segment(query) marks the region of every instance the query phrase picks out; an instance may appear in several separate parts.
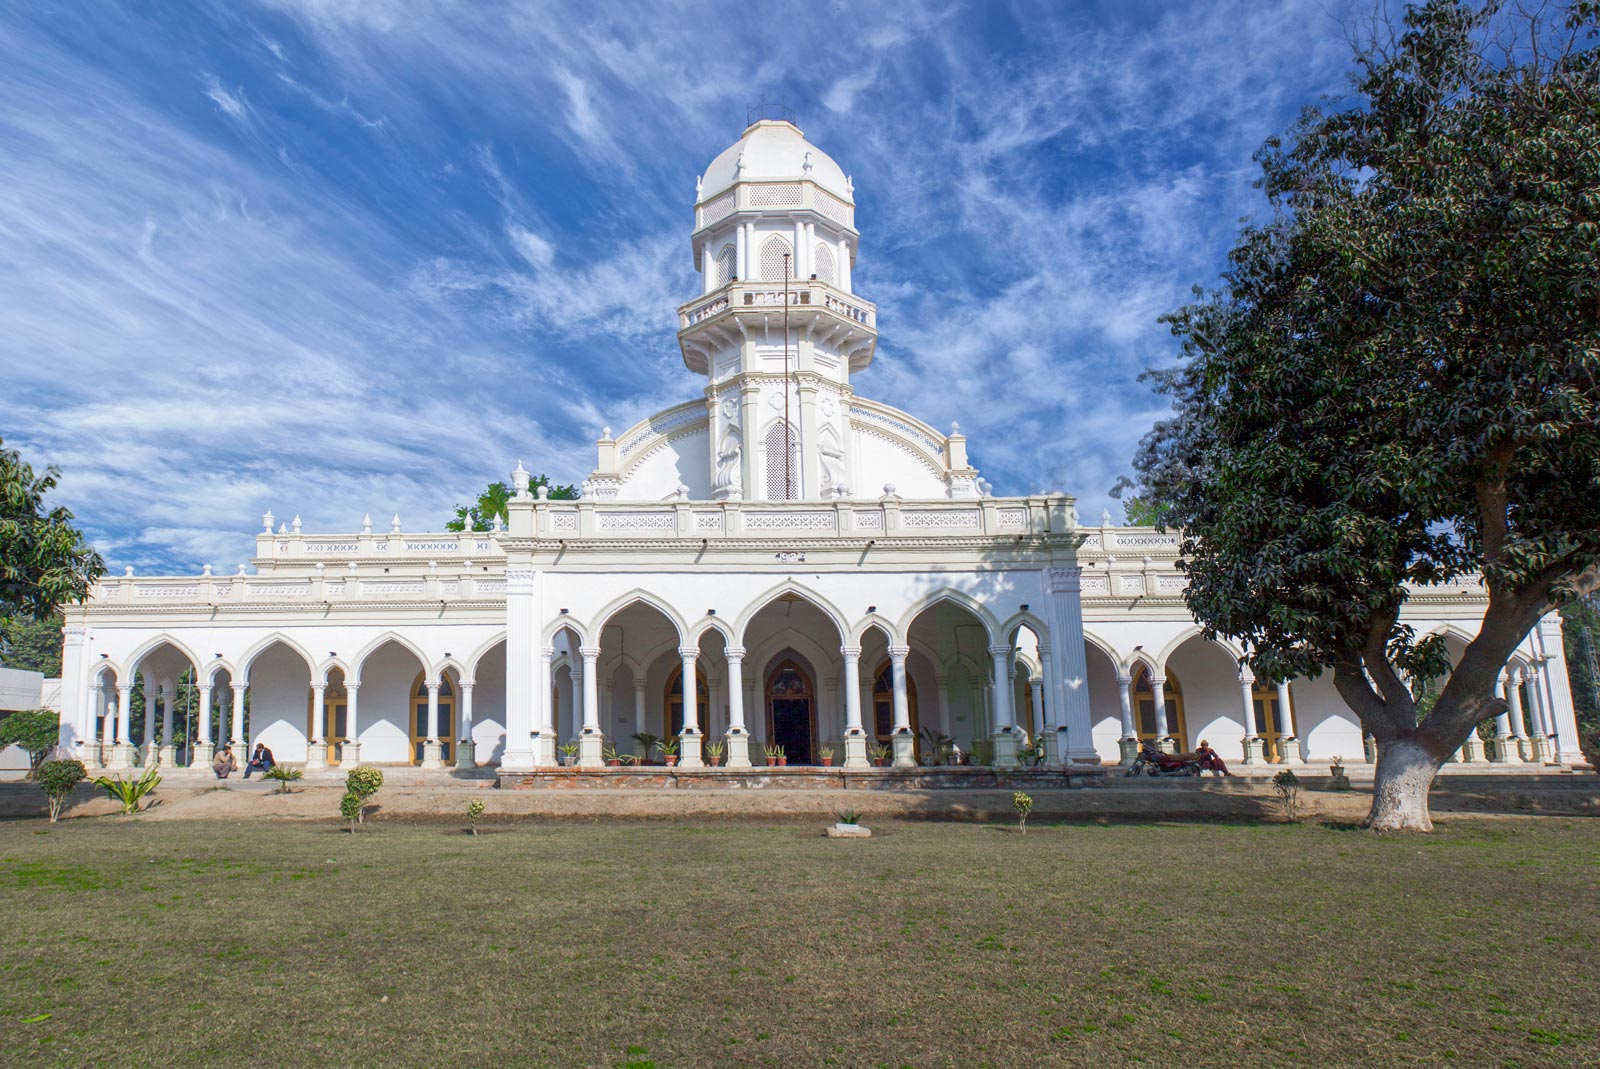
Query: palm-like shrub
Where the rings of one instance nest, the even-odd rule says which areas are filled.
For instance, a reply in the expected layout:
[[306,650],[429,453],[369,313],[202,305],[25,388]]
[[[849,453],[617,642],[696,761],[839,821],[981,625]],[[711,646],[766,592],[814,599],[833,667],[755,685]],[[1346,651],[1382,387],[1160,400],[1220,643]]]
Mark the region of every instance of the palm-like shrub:
[[130,815],[138,810],[140,800],[152,792],[162,779],[153,766],[136,780],[124,781],[120,775],[113,777],[101,776],[94,781],[95,785],[103,788],[108,792],[108,796],[122,805],[122,815]]
[[275,781],[280,785],[275,793],[290,793],[290,784],[303,778],[302,770],[281,765],[276,765],[262,774],[262,778]]

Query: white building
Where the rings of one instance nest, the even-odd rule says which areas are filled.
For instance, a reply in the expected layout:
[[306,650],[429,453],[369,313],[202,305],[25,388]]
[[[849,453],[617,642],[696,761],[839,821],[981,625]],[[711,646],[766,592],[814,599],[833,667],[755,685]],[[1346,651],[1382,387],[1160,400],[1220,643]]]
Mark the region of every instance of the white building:
[[[851,179],[788,122],[760,121],[713,161],[698,185],[691,245],[702,292],[679,308],[681,354],[700,391],[615,436],[606,428],[581,501],[534,497],[519,463],[507,528],[486,533],[405,533],[397,516],[390,529],[317,536],[266,515],[251,572],[107,579],[67,617],[63,742],[111,768],[176,760],[173,694],[191,669],[205,709],[192,761],[204,766],[216,741],[265,742],[286,762],[497,766],[507,774],[556,765],[561,746],[575,742],[580,765],[601,766],[610,748],[631,753],[636,732],[681,739],[681,766],[700,767],[720,742],[730,768],[764,763],[766,747],[781,746],[789,763],[865,766],[879,746],[902,768],[934,757],[922,729],[948,735],[968,758],[1011,767],[1033,745],[1048,765],[1117,763],[1143,738],[1186,750],[1202,738],[1247,763],[1363,757],[1362,732],[1328,680],[1255,681],[1233,645],[1206,640],[1183,605],[1172,534],[1081,522],[1065,493],[995,498],[968,461],[965,438],[856,393],[851,379],[874,360],[877,310],[851,284],[859,244]],[[1579,760],[1557,618],[1543,620],[1513,662],[1493,758],[1508,763]],[[1421,631],[1448,630],[1457,647],[1473,633],[1486,603],[1478,587],[1418,591],[1405,618]],[[125,714],[137,686],[152,710],[138,739]]]

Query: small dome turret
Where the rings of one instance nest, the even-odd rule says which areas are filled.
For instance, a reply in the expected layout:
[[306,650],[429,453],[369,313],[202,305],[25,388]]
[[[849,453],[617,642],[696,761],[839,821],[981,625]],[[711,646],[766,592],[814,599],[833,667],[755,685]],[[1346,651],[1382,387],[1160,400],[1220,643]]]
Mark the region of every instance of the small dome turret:
[[796,181],[808,179],[848,203],[854,204],[852,182],[832,158],[808,142],[793,123],[780,120],[760,120],[749,126],[738,141],[722,152],[711,162],[701,180],[699,198],[702,202],[715,197],[739,181]]

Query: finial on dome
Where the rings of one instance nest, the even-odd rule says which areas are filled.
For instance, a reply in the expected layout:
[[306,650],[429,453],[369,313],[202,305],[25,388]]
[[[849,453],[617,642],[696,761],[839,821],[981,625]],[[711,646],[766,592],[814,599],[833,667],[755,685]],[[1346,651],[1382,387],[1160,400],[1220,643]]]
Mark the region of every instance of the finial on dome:
[[301,529],[302,525],[300,516],[296,514],[293,519],[291,525],[293,533],[297,535],[301,533]]
[[513,485],[516,496],[520,499],[526,499],[530,482],[530,473],[525,469],[520,458],[517,467],[512,473]]
[[392,516],[391,527],[391,533],[401,533],[401,520],[397,512]]
[[853,176],[846,175],[845,180],[846,193],[853,195],[854,190],[853,181]]
[[696,196],[697,200],[701,198],[703,190],[703,175],[697,175],[695,187]]
[[602,440],[610,440],[612,437],[612,430],[609,425],[602,427]]
[[742,178],[747,166],[746,161],[745,154],[742,150],[736,159],[735,168],[735,172],[736,178]]
[[952,436],[960,434],[960,426],[958,421],[952,420],[950,433]]
[[363,534],[372,534],[372,520],[369,512],[364,515],[361,530]]
[[273,529],[274,518],[273,513],[269,510],[263,514],[262,520],[264,533],[271,534]]

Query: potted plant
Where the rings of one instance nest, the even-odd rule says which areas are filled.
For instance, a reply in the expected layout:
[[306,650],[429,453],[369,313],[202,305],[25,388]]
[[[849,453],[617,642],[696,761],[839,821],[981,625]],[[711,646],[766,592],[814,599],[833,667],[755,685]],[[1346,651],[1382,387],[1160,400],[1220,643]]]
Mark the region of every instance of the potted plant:
[[573,742],[569,742],[560,745],[558,749],[563,759],[563,764],[569,767],[576,765],[580,748],[578,743]]
[[892,755],[892,749],[889,745],[882,743],[874,743],[869,747],[868,751],[874,767],[883,767]]
[[784,746],[773,744],[764,747],[764,752],[769,764],[781,767],[786,766],[787,759],[785,755]]
[[819,748],[820,763],[824,767],[831,767],[835,751],[833,747],[828,745],[824,745]]
[[637,732],[632,737],[639,745],[639,752],[636,756],[639,763],[648,763],[648,755],[657,749],[658,737],[646,732]]
[[656,746],[662,754],[664,762],[668,768],[677,766],[680,742],[676,739],[657,740]]
[[623,762],[621,756],[614,746],[607,746],[603,752],[604,763],[609,767],[621,767]]
[[704,752],[709,765],[713,767],[719,767],[726,751],[726,743],[720,739],[706,744]]

